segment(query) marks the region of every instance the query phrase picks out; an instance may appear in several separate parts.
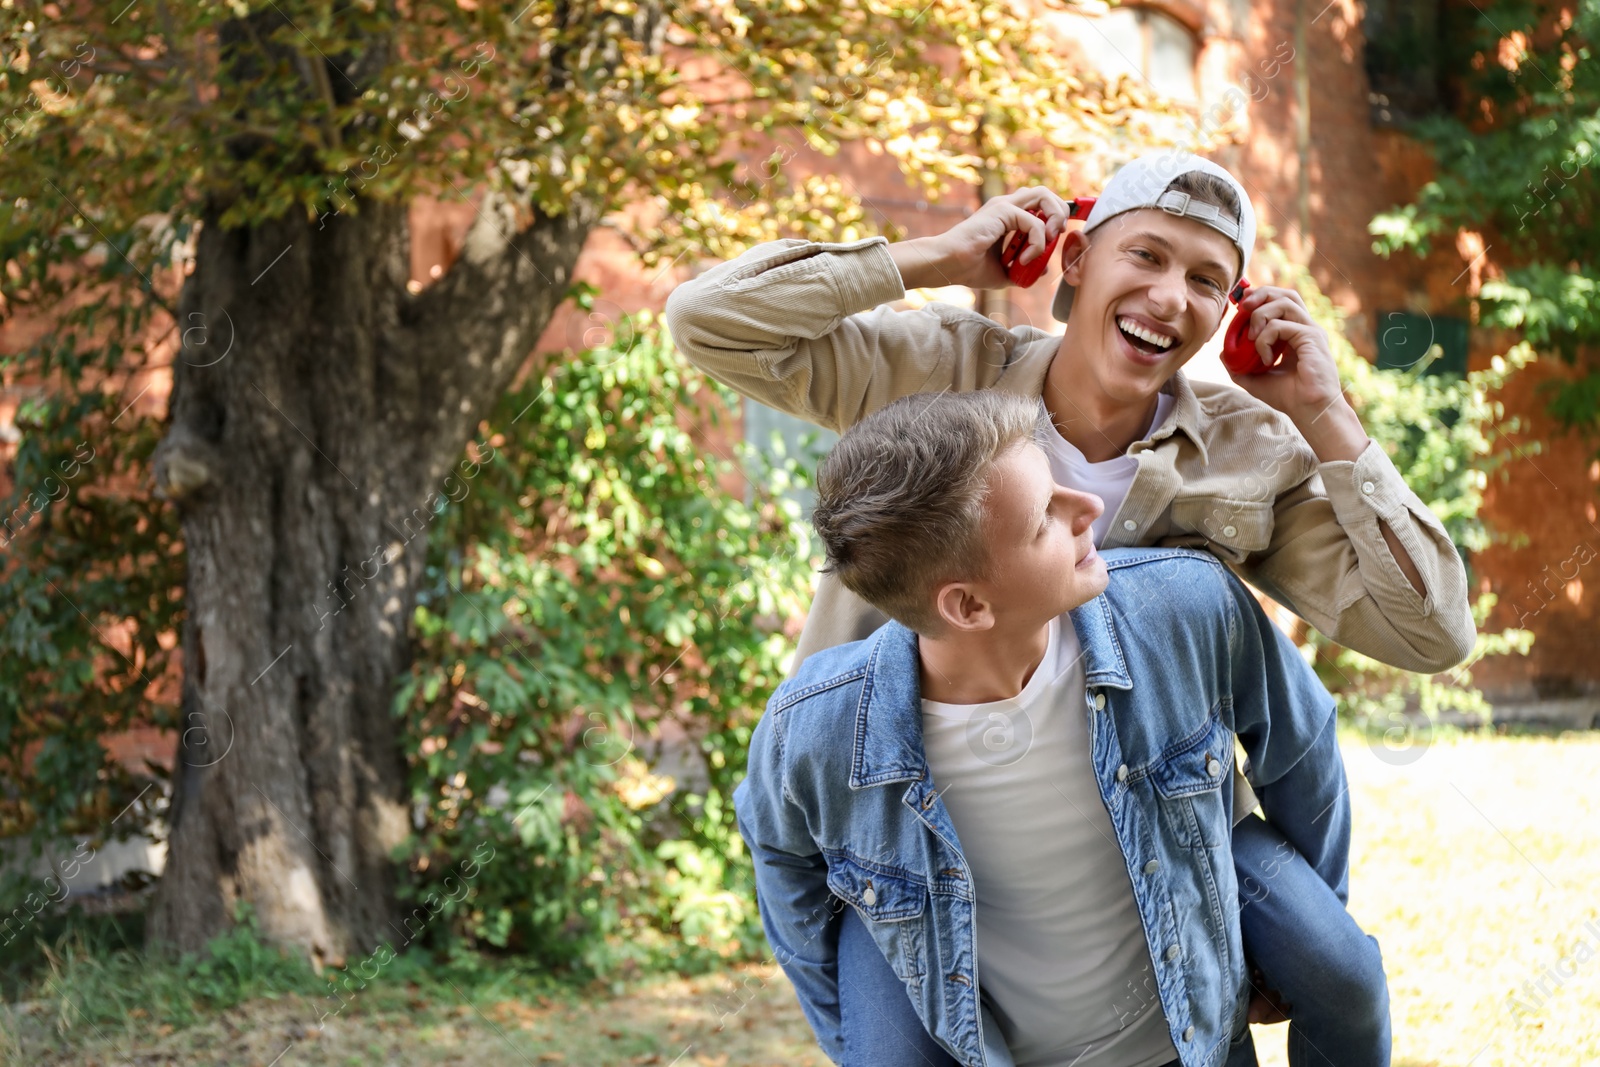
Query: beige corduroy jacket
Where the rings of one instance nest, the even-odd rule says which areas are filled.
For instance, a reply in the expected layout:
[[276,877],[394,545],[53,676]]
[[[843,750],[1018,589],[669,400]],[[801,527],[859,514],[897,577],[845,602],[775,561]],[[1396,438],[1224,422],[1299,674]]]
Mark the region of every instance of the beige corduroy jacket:
[[[1140,465],[1101,547],[1178,546],[1209,549],[1243,578],[1344,646],[1405,670],[1446,671],[1469,656],[1475,640],[1464,565],[1443,527],[1374,441],[1355,461],[1320,462],[1288,417],[1233,386],[1189,381],[1180,371],[1162,387],[1176,399],[1167,419],[1127,451]],[[824,244],[790,238],[763,244],[678,286],[667,301],[666,320],[675,345],[700,369],[749,398],[838,432],[904,394],[994,387],[1037,398],[1062,339],[1029,325],[1006,327],[968,309],[937,303],[908,311],[882,306],[906,295],[884,237]],[[865,637],[887,619],[825,574],[802,633],[794,667],[815,651]],[[1423,577],[1425,594],[1413,590],[1378,529],[1381,517],[1395,533]]]

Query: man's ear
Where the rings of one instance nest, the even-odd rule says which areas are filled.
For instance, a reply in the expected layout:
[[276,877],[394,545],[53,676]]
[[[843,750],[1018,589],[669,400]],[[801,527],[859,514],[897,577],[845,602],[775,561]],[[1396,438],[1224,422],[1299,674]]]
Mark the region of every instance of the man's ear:
[[1063,280],[1075,287],[1082,283],[1083,259],[1090,246],[1090,239],[1081,228],[1069,231],[1063,236],[1061,256],[1064,274]]
[[938,588],[935,594],[935,610],[944,626],[953,631],[963,633],[978,632],[994,627],[996,619],[990,603],[978,593],[971,583],[957,581],[946,583]]

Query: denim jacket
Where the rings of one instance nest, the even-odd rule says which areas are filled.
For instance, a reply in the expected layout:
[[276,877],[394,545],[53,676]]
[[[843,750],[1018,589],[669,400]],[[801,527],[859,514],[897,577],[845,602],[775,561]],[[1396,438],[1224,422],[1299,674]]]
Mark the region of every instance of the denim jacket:
[[[1219,1067],[1246,1037],[1247,993],[1231,842],[1233,792],[1227,785],[1237,734],[1265,813],[1341,896],[1346,892],[1349,815],[1334,727],[1334,702],[1290,641],[1274,627],[1240,581],[1207,552],[1133,547],[1103,552],[1111,576],[1106,592],[1069,613],[1082,651],[1094,774],[1127,866],[1170,1032],[1184,1067]],[[739,829],[753,855],[762,924],[823,1049],[835,1063],[843,1063],[836,947],[840,901],[856,908],[907,991],[928,1032],[965,1067],[1013,1067],[1014,1062],[979,995],[974,879],[928,766],[922,740],[918,647],[915,633],[891,620],[866,639],[815,653],[774,694],[752,735],[748,772],[733,794]]]

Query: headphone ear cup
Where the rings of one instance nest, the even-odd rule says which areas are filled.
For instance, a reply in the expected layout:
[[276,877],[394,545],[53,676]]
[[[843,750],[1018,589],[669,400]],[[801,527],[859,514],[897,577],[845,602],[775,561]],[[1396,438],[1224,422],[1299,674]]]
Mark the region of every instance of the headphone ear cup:
[[1249,375],[1262,373],[1269,369],[1261,362],[1259,354],[1247,334],[1249,316],[1236,312],[1225,335],[1221,358],[1226,369],[1234,375]]
[[[1024,288],[1031,287],[1045,272],[1062,234],[1058,234],[1048,242],[1044,250],[1033,260],[1025,264],[1018,262],[1018,258],[1027,245],[1027,234],[1019,230],[1014,233],[1011,240],[1002,253],[1002,264],[1006,269],[1008,278],[1014,285]],[[1042,211],[1028,208],[1029,213],[1043,221],[1045,217]]]
[[1225,336],[1221,359],[1226,369],[1236,375],[1253,375],[1266,373],[1282,361],[1292,347],[1287,340],[1276,341],[1272,346],[1273,365],[1262,362],[1255,343],[1248,335],[1249,316],[1236,312]]

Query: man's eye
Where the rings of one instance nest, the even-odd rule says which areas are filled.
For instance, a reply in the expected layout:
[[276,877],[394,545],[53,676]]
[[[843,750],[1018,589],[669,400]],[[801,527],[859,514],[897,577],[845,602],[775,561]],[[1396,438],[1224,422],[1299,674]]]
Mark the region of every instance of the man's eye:
[[1135,249],[1134,253],[1147,259],[1153,261],[1155,260],[1155,256],[1146,250],[1142,249]]
[[1196,279],[1202,282],[1220,293],[1222,290],[1222,286],[1212,279],[1208,277],[1201,276]]

